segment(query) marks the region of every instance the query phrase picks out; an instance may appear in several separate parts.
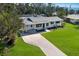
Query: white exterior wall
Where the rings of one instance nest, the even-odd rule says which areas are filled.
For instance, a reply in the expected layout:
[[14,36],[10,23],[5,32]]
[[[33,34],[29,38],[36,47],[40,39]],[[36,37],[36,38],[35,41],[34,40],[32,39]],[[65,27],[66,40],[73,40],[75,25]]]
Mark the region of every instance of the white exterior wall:
[[33,24],[31,28],[31,25],[26,26],[28,25],[24,26],[24,30],[27,31],[32,29],[36,29],[39,30],[43,29],[43,23],[41,27],[36,27],[36,24]]
[[25,24],[24,26],[24,31],[27,31],[28,29],[28,28]]
[[25,31],[29,31],[28,30],[34,29],[34,25],[33,24],[31,28],[31,25],[25,25],[24,28]]
[[[41,30],[43,29],[43,25],[42,23],[41,27],[36,27],[36,24],[32,24],[32,28],[31,25],[27,25],[29,26],[25,25],[24,28],[25,32],[26,31],[34,29]],[[55,20],[53,24],[52,24],[49,22],[48,21],[49,25],[47,27],[45,22],[45,28],[50,28],[56,26],[61,26],[62,25],[62,21],[59,22],[61,23],[56,23],[56,22]],[[53,22],[53,21],[52,20],[52,22]]]
[[[48,28],[54,27],[55,23],[55,21],[52,25],[49,21],[49,25],[45,27]],[[53,21],[52,20],[52,22],[53,22]],[[46,24],[45,23],[45,25],[46,25]]]
[[73,19],[70,19],[71,24],[72,23],[75,23],[77,21]]
[[58,26],[62,26],[62,21],[59,22],[61,23],[54,23]]
[[56,26],[62,26],[62,21],[59,22],[61,23],[56,23],[56,21],[52,21],[50,22],[54,22],[52,25],[49,21],[49,25],[47,27],[46,25],[45,23],[46,28],[50,28]]

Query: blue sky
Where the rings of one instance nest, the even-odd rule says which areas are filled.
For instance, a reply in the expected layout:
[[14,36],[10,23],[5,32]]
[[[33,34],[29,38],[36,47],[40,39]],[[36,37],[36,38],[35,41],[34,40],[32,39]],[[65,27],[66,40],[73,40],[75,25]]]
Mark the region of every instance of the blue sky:
[[71,8],[79,8],[79,3],[57,3],[59,4],[55,4],[61,7],[66,7],[70,8],[70,4],[71,6]]

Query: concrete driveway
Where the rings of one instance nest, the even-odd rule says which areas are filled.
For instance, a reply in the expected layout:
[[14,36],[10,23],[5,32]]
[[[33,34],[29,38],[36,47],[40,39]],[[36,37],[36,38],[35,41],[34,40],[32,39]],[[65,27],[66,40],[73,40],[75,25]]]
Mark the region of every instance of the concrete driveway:
[[31,34],[33,35],[22,36],[22,37],[24,41],[25,42],[29,44],[30,44],[40,47],[40,49],[46,54],[44,55],[51,56],[67,56],[65,54],[56,47],[46,39],[40,34]]

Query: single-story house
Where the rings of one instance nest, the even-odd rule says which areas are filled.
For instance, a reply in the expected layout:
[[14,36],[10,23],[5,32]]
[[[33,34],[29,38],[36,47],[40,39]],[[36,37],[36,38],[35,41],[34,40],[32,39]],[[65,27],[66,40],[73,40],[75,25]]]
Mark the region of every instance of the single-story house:
[[57,12],[53,12],[52,14],[53,16],[57,16],[58,15]]
[[23,21],[24,25],[23,30],[27,32],[33,32],[41,30],[43,30],[54,27],[58,27],[62,26],[63,21],[64,20],[58,17],[22,17],[20,18],[24,20]]
[[71,14],[66,16],[66,20],[74,24],[79,24],[79,14]]

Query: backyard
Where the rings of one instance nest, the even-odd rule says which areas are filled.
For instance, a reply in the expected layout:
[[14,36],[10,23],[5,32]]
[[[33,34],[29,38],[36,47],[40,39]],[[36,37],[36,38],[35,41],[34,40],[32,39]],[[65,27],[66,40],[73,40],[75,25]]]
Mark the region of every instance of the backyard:
[[60,28],[55,30],[51,30],[51,32],[43,33],[42,35],[47,39],[58,48],[67,55],[70,56],[79,56],[79,31],[78,26],[66,23],[65,24],[64,28]]
[[17,36],[15,45],[11,48],[10,49],[7,55],[12,56],[44,56],[45,55],[41,50],[41,49],[35,46],[27,44],[24,42],[23,41],[21,38],[22,37],[18,37]]

